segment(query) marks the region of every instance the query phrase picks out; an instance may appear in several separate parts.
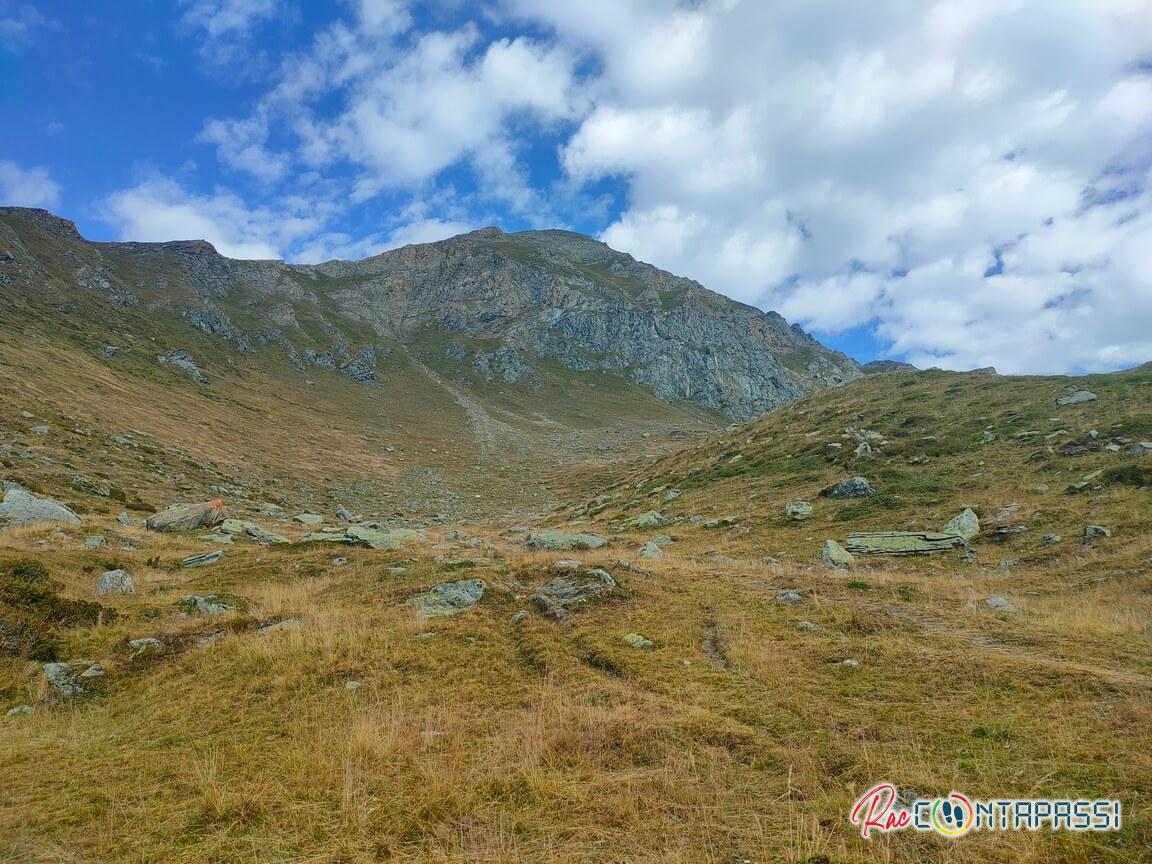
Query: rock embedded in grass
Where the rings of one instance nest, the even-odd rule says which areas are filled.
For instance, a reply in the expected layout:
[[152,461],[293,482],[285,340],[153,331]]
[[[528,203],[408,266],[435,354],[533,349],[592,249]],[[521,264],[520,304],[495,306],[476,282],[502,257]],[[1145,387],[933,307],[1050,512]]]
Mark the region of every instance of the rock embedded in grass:
[[227,517],[227,513],[222,502],[218,500],[194,504],[176,504],[146,519],[147,530],[163,533],[171,533],[211,528],[223,522]]
[[855,557],[834,540],[829,539],[824,542],[821,552],[821,562],[823,566],[836,569],[848,569],[855,564]]
[[804,598],[803,595],[793,590],[787,590],[778,593],[775,597],[776,602],[784,604],[794,604],[803,602]]
[[445,617],[460,613],[476,605],[482,598],[488,585],[481,579],[469,579],[437,584],[427,591],[408,599],[407,605],[414,608],[427,617]]
[[814,509],[810,503],[800,500],[795,500],[787,503],[785,507],[785,513],[788,518],[794,521],[805,521],[813,516]]
[[30,524],[41,522],[60,522],[72,524],[78,524],[82,522],[81,518],[69,508],[54,499],[35,495],[17,484],[4,483],[5,492],[3,501],[0,505],[0,527]]
[[870,497],[875,494],[875,490],[867,479],[857,476],[845,480],[826,488],[820,492],[821,497],[833,499],[849,499]]
[[122,569],[105,571],[98,580],[95,590],[96,595],[122,595],[135,593],[135,586],[134,581],[128,572]]
[[1105,527],[1097,525],[1087,525],[1083,531],[1083,536],[1086,543],[1096,539],[1108,538],[1112,536],[1111,530]]
[[633,648],[643,650],[650,650],[655,647],[655,643],[651,640],[637,633],[629,633],[623,637],[622,641],[626,644]]
[[650,559],[660,559],[664,557],[664,552],[660,545],[654,542],[648,542],[639,550],[639,557]]
[[545,530],[530,536],[526,544],[527,548],[534,550],[569,551],[592,550],[602,548],[608,545],[608,541],[598,535],[579,533],[569,533],[552,530]]
[[325,520],[323,516],[318,514],[305,512],[296,515],[292,518],[295,522],[309,526],[315,526],[322,525]]
[[943,534],[954,534],[966,540],[974,539],[980,532],[980,523],[977,514],[970,508],[965,508],[963,512],[948,522],[942,529]]
[[1017,608],[1002,597],[995,595],[985,599],[985,604],[998,611],[1009,612],[1016,612]]
[[631,525],[634,529],[641,530],[648,530],[661,528],[667,526],[669,523],[667,519],[659,513],[655,511],[650,511],[632,520]]
[[1069,406],[1094,401],[1098,398],[1097,395],[1087,390],[1074,387],[1070,387],[1064,394],[1056,399],[1056,404],[1061,407]]
[[182,559],[182,566],[191,568],[196,567],[208,566],[217,562],[223,557],[223,551],[218,550],[211,552],[189,556]]

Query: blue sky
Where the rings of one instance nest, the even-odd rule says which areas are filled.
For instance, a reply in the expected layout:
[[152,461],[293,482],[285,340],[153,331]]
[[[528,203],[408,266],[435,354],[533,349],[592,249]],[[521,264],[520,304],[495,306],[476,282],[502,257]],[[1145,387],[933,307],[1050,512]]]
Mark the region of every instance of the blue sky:
[[491,0],[288,2],[277,0],[124,0],[115,4],[0,1],[0,202],[48,207],[74,219],[89,238],[155,240],[203,236],[228,255],[310,261],[365,255],[493,224],[508,230],[560,226],[583,232],[742,301],[779,311],[831,345],[863,359],[885,355],[952,369],[994,365],[1007,372],[1071,372],[1131,367],[1152,355],[1152,7],[1146,0],[904,0],[775,2],[759,0]]

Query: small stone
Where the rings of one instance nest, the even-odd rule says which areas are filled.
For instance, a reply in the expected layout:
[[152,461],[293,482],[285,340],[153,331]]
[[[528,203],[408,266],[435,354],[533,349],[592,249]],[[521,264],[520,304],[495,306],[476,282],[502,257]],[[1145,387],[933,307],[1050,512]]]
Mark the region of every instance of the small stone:
[[348,564],[348,559],[344,557],[336,557],[332,559],[331,563],[333,566],[340,567],[344,566]]
[[153,637],[144,637],[130,640],[127,645],[139,652],[152,648],[158,648],[162,646],[162,642],[159,638]]
[[300,631],[303,627],[302,622],[296,618],[289,618],[267,624],[257,628],[256,633],[259,635],[270,635],[278,632],[293,631]]
[[198,567],[211,565],[221,560],[224,554],[222,550],[218,550],[212,552],[189,556],[181,560],[184,567]]
[[96,595],[119,595],[136,593],[133,578],[124,569],[117,569],[104,572],[98,580],[95,591]]
[[529,613],[525,610],[520,610],[513,615],[510,620],[510,624],[517,625],[523,622],[529,618]]
[[652,650],[655,646],[653,641],[639,634],[634,633],[630,633],[623,637],[623,642],[633,648],[644,650]]
[[1105,527],[1096,525],[1089,525],[1084,528],[1083,534],[1085,542],[1097,539],[1108,538],[1112,536],[1111,530]]
[[323,516],[315,513],[301,513],[294,516],[293,520],[298,523],[310,526],[317,526],[323,524],[325,520]]
[[429,590],[410,599],[407,604],[417,609],[427,617],[440,617],[458,614],[477,604],[485,593],[487,585],[482,579],[469,579],[452,582],[440,583]]
[[837,665],[839,665],[850,668],[858,668],[860,664],[858,660],[854,658],[849,658],[842,661]]
[[101,665],[97,663],[90,666],[81,673],[80,678],[95,678],[104,676],[105,672]]
[[346,691],[355,691],[359,689],[363,686],[361,682],[357,680],[349,680],[344,684]]
[[555,572],[567,573],[568,572],[575,572],[581,569],[583,563],[578,560],[572,559],[560,559],[553,563],[551,569]]
[[134,525],[136,520],[127,513],[121,513],[116,517],[116,521],[120,524],[126,526]]
[[997,439],[994,433],[986,430],[982,433],[981,442],[984,444],[988,444],[992,443]]
[[795,625],[795,629],[802,632],[817,632],[820,628],[815,624],[806,620],[800,620]]
[[341,505],[337,507],[335,514],[339,520],[349,523],[354,523],[359,521],[345,506]]
[[1054,533],[1044,534],[1041,540],[1042,545],[1052,545],[1062,541],[1061,535]]
[[18,705],[10,709],[6,712],[6,717],[14,717],[22,715],[32,714],[34,710],[32,706],[25,704]]
[[30,428],[30,432],[37,435],[45,435],[49,434],[50,430],[48,426],[44,425],[38,425]]
[[830,539],[824,542],[821,552],[821,562],[823,566],[836,569],[847,569],[855,565],[855,557],[835,541]]
[[714,530],[719,528],[736,526],[737,520],[733,517],[720,517],[705,521],[701,524],[705,529]]
[[796,500],[787,503],[785,509],[785,513],[792,521],[805,521],[813,516],[814,510],[811,504],[805,501],[800,500]]
[[187,613],[205,616],[217,616],[238,610],[236,606],[224,603],[215,595],[200,596],[196,595],[185,596],[178,605]]
[[107,547],[107,543],[106,538],[102,535],[88,535],[84,541],[84,549],[90,551],[103,549]]
[[985,599],[985,604],[998,611],[1009,612],[1016,612],[1017,608],[1002,597],[998,596],[992,596]]
[[793,604],[803,602],[804,598],[800,593],[792,590],[787,590],[779,593],[775,596],[775,601],[784,604]]

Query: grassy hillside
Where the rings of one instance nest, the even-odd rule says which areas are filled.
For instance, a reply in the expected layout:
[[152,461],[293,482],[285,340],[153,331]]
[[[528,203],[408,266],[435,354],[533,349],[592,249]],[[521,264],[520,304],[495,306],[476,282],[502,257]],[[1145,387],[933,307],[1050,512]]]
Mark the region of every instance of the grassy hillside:
[[[1152,859],[1148,790],[1152,788],[1152,542],[1146,457],[1104,449],[1115,438],[1152,438],[1152,369],[1109,376],[1021,379],[932,373],[881,375],[826,393],[673,455],[570,470],[555,482],[581,499],[550,520],[564,530],[600,533],[610,544],[597,552],[529,552],[521,528],[494,516],[442,526],[392,552],[307,545],[208,544],[200,535],[159,535],[113,521],[118,506],[91,507],[83,525],[0,531],[4,556],[30,559],[46,570],[59,597],[103,603],[97,626],[54,626],[57,659],[100,663],[105,671],[82,697],[51,696],[38,660],[0,655],[0,709],[29,704],[33,712],[0,719],[0,860],[174,862],[767,862],[1114,862]],[[976,833],[955,841],[904,832],[862,841],[846,818],[857,796],[882,779],[927,796],[957,790],[979,797],[1108,797],[1123,801],[1126,827],[1119,834]],[[820,543],[860,529],[937,529],[963,506],[973,506],[985,524],[969,555],[861,559],[846,572],[819,567]],[[610,572],[619,586],[557,621],[537,612],[532,599],[559,560],[574,557]],[[426,618],[407,601],[438,582],[482,578],[489,587],[478,605],[452,618]],[[285,478],[314,468],[273,428],[266,457]],[[870,479],[878,494],[851,502],[821,499],[821,488],[855,474]],[[129,498],[150,497],[141,463],[127,458],[107,469]],[[95,579],[115,565],[134,575],[135,595],[94,598]],[[69,433],[54,440],[53,461],[88,459],[103,441]],[[215,617],[187,615],[178,602],[188,594],[215,594],[237,609]],[[1094,391],[1097,401],[1061,408],[1054,403],[1070,382]],[[226,554],[210,568],[182,568],[183,556],[218,548]],[[879,433],[872,456],[857,457],[850,427]],[[783,505],[801,497],[815,507],[806,523],[787,520]],[[297,540],[307,528],[262,516],[261,525]],[[160,424],[143,463],[170,457]],[[629,521],[654,509],[670,524],[639,531]],[[668,534],[661,558],[639,558],[641,544]],[[1108,527],[1113,536],[1084,543],[1086,524]],[[358,439],[341,442],[346,458],[367,458]],[[84,549],[86,535],[104,534],[106,548]],[[984,602],[994,594],[1017,609],[1000,612]],[[1066,489],[1099,469],[1104,472],[1074,494]],[[146,636],[160,643],[142,652],[128,643]],[[652,641],[646,650],[623,641],[631,633]],[[1028,529],[993,539],[998,524]]]

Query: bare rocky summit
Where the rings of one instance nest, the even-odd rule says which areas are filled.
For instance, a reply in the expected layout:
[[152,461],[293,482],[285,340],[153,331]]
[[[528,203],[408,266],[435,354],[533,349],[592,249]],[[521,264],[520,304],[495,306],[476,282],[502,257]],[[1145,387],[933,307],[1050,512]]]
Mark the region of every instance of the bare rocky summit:
[[[92,243],[81,238],[73,224],[41,210],[0,207],[0,284],[8,296],[38,290],[66,305],[77,289],[116,307],[163,315],[223,341],[233,352],[246,353],[266,348],[280,352],[296,369],[326,368],[368,384],[384,373],[380,364],[396,352],[436,360],[436,367],[449,373],[530,388],[572,373],[607,372],[643,385],[663,401],[692,403],[744,421],[821,388],[859,378],[861,368],[849,357],[830,351],[781,317],[731,300],[576,233],[554,230],[507,234],[492,227],[436,243],[408,246],[359,261],[334,261],[312,266],[226,259],[204,240],[157,243]],[[196,369],[194,358],[171,346],[183,369]]]

